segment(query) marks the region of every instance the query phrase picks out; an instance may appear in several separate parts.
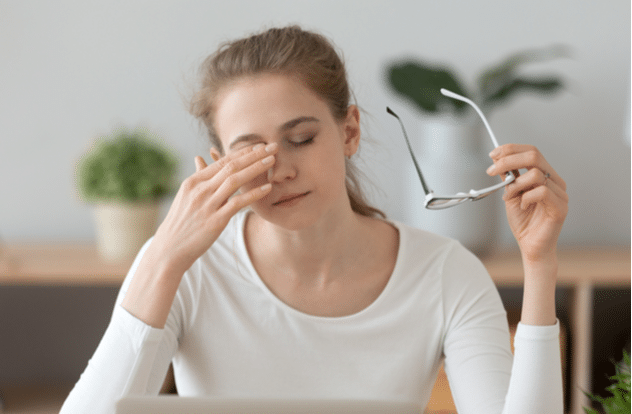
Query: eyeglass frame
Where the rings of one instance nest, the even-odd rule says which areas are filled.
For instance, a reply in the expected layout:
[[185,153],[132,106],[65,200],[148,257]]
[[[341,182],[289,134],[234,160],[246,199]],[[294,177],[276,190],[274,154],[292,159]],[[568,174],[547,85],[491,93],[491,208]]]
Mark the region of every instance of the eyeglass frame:
[[[386,110],[391,115],[395,117],[399,122],[417,173],[420,179],[425,194],[424,205],[425,209],[435,210],[446,209],[463,203],[470,200],[477,201],[484,198],[514,181],[517,176],[512,172],[508,172],[502,182],[492,186],[479,190],[472,189],[467,193],[458,193],[454,195],[440,196],[435,194],[427,185],[413,151],[403,123],[399,116],[387,106]],[[495,136],[485,116],[478,106],[471,100],[446,89],[442,88],[440,91],[445,96],[465,102],[474,108],[482,120],[489,134],[495,149],[499,146]],[[444,202],[438,204],[432,203],[441,200]]]

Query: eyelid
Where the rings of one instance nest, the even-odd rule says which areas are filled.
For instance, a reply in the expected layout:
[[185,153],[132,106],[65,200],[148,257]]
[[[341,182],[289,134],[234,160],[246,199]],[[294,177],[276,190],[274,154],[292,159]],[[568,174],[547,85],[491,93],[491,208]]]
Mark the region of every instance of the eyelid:
[[298,146],[310,142],[314,139],[317,134],[315,133],[304,133],[306,134],[301,134],[295,135],[300,138],[299,140],[287,139],[287,141],[293,145]]

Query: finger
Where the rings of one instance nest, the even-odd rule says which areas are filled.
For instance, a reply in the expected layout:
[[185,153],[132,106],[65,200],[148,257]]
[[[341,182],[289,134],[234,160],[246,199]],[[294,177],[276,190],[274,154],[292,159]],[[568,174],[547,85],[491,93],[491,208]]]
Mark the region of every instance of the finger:
[[199,156],[196,156],[194,159],[196,170],[196,172],[198,172],[207,167],[207,165],[203,158]]
[[534,150],[538,150],[535,146],[524,144],[505,144],[496,148],[488,155],[494,160],[510,155]]
[[533,168],[526,173],[516,178],[516,180],[505,187],[505,192],[503,196],[503,200],[508,200],[521,194],[531,189],[544,184],[547,180],[543,172],[538,169]]
[[546,208],[547,214],[555,219],[556,221],[563,222],[568,211],[568,198],[564,192],[564,197],[559,196],[547,186],[538,186],[522,195],[520,206],[523,211],[533,206],[539,204]]
[[486,171],[490,175],[500,175],[514,170],[538,168],[542,171],[550,174],[550,179],[554,181],[563,188],[567,187],[564,181],[551,166],[542,155],[536,147],[525,145],[509,144],[496,149],[501,149],[501,153],[493,156],[494,164]]
[[214,161],[218,161],[221,157],[221,155],[219,151],[215,148],[214,147],[210,149],[210,153],[211,157]]
[[[278,144],[271,144],[267,146],[261,146],[247,147],[228,154],[218,159],[201,172],[197,178],[199,181],[212,180],[222,172],[222,176],[215,180],[215,189],[232,173],[236,172],[248,165],[262,159],[271,154],[275,154],[278,150]],[[220,153],[213,151],[212,156]]]
[[[215,186],[215,188],[219,188],[222,184],[228,180],[234,181],[233,185],[239,184],[239,187],[247,182],[242,182],[243,178],[252,176],[252,179],[266,171],[273,165],[275,160],[274,156],[278,151],[278,144],[274,143],[265,146],[257,146],[245,149],[247,151],[236,156],[231,154],[223,157],[215,163],[222,167],[210,180]],[[246,170],[253,165],[255,170],[248,170],[250,172],[240,175],[239,174],[242,170]],[[251,176],[254,172],[257,175]]]
[[514,197],[518,197],[524,193],[539,186],[546,186],[561,198],[567,198],[568,197],[564,189],[548,177],[541,170],[533,168],[529,171],[505,187],[505,193],[503,196],[503,200],[507,201]]
[[507,172],[513,170],[537,168],[548,171],[552,169],[548,163],[537,149],[532,149],[532,150],[503,155],[502,157],[496,157],[493,159],[494,163],[494,175]]
[[[214,195],[216,205],[223,205],[229,197],[233,196],[241,187],[254,180],[258,177],[264,174],[273,166],[276,160],[273,154],[268,156],[240,170],[232,172],[224,178],[224,169],[211,180],[211,185],[219,185]],[[233,171],[228,165],[226,171]]]
[[235,213],[266,196],[270,193],[272,186],[269,182],[264,185],[254,188],[242,194],[239,194],[232,197],[219,208],[218,213],[221,216],[228,218],[232,217]]
[[543,185],[546,186],[550,190],[559,198],[567,203],[568,203],[569,197],[565,190],[560,186],[556,183],[553,181],[549,180]]

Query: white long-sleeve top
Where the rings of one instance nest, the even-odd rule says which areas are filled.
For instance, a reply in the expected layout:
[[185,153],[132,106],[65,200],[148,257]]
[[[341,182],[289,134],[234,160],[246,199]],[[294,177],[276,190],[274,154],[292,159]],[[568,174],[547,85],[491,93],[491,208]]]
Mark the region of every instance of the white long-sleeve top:
[[246,212],[241,212],[233,218],[218,240],[184,275],[164,329],[153,328],[128,313],[120,304],[150,240],[139,253],[122,286],[108,327],[93,357],[64,404],[61,414],[112,413],[117,400],[128,394],[157,394],[172,361],[178,393],[183,396],[376,399],[413,401],[424,407],[427,403],[440,365],[443,360],[458,413],[559,414],[563,412],[562,380],[559,341],[559,325],[537,327],[519,324],[514,342],[515,356],[511,353],[506,314],[496,288],[481,262],[457,242],[394,222],[400,237],[399,250],[394,270],[384,290],[373,303],[358,313],[342,317],[321,317],[302,313],[279,300],[266,286],[255,271],[246,249],[243,230]]

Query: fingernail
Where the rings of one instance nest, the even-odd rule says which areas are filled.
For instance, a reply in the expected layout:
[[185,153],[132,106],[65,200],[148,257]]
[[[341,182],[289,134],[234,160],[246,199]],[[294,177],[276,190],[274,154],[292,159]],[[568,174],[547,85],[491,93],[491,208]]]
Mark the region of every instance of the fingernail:
[[269,153],[273,151],[277,148],[278,144],[276,143],[270,143],[272,144],[268,144],[265,148],[266,152],[270,152]]
[[270,183],[268,183],[260,187],[260,189],[262,192],[266,192],[270,190],[272,186]]
[[266,145],[262,143],[260,143],[255,145],[252,148],[253,151],[255,151],[264,147]]
[[494,173],[495,169],[495,165],[492,165],[486,170],[487,174],[491,174]]
[[271,181],[272,178],[274,173],[274,169],[272,168],[271,167],[268,171],[267,176],[268,181]]
[[497,147],[489,153],[489,156],[493,158],[494,157],[498,155],[499,155],[500,151],[501,150]]
[[273,162],[274,161],[274,157],[275,156],[271,155],[265,158],[261,161],[264,164],[269,164]]

